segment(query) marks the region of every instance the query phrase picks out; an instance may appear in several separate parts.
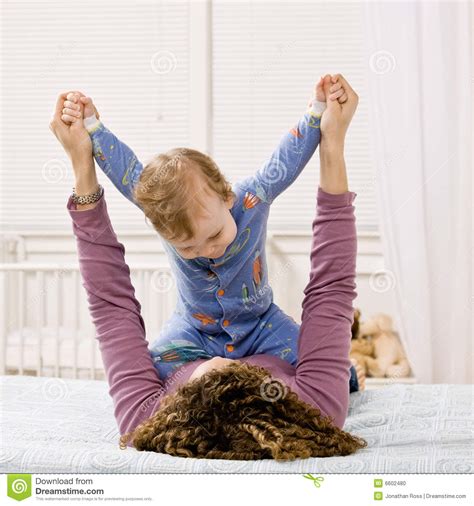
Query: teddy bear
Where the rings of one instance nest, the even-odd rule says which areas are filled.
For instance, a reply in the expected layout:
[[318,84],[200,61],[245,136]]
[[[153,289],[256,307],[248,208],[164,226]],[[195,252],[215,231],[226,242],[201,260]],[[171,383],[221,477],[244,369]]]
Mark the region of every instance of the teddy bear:
[[350,354],[350,358],[356,360],[360,365],[366,376],[368,376],[369,364],[369,360],[373,360],[374,352],[374,347],[371,339],[360,336],[360,320],[361,312],[357,307],[354,311],[354,316],[351,330],[352,336]]
[[359,333],[360,319],[361,313],[360,309],[356,308],[354,310],[353,322],[351,328],[352,339],[354,339],[358,337]]
[[[358,334],[354,348],[354,354],[363,356],[361,358],[367,368],[366,375],[373,377],[406,377],[410,375],[411,370],[402,345],[399,338],[398,333],[394,331],[392,319],[389,315],[382,313],[378,313],[366,321],[359,324],[358,329]],[[365,345],[364,340],[370,343]]]

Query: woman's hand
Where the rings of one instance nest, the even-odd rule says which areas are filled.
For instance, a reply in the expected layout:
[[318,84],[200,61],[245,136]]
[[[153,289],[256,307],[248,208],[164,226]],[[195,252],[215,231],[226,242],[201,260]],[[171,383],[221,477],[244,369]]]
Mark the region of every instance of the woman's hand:
[[[340,194],[348,191],[348,184],[346,168],[344,157],[344,143],[347,130],[358,104],[358,96],[340,73],[333,76],[325,75],[323,85],[327,101],[327,106],[322,115],[320,126],[321,130],[320,155],[320,187],[329,194]],[[338,88],[338,98],[334,97],[333,83],[341,83],[343,92]]]
[[[61,144],[68,155],[71,161],[75,177],[75,187],[77,195],[87,195],[96,191],[98,187],[97,177],[92,152],[92,143],[89,134],[83,124],[83,104],[81,104],[76,120],[67,125],[61,118],[63,111],[63,105],[69,93],[61,93],[58,98],[53,118],[51,119],[50,128]],[[77,205],[77,209],[84,210],[95,207],[96,203],[94,204]]]
[[[324,78],[323,86],[327,102],[327,107],[322,116],[320,125],[321,131],[321,146],[326,145],[333,145],[343,147],[347,130],[358,104],[358,96],[340,73],[332,76],[326,75]],[[335,99],[331,89],[333,85],[338,82],[342,85],[343,93],[338,89],[339,96]]]
[[64,101],[66,100],[68,93],[59,94],[54,113],[49,125],[50,129],[59,141],[73,164],[77,161],[81,163],[88,160],[92,157],[92,143],[89,135],[83,124],[83,103],[77,113],[76,120],[69,125],[63,122],[61,118],[62,114]]

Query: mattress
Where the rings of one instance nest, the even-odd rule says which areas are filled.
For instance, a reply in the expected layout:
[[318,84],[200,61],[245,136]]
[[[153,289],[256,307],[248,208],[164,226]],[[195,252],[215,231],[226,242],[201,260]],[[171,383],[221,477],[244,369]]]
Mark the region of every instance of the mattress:
[[344,457],[300,459],[290,462],[278,462],[272,459],[252,461],[238,461],[184,458],[150,452],[140,452],[132,448],[121,451],[118,447],[118,433],[106,382],[97,380],[66,379],[10,375],[0,377],[2,396],[1,419],[2,451],[0,455],[0,472],[5,473],[302,473],[307,472],[330,473],[473,473],[473,386],[444,384],[428,385],[411,385],[391,384],[380,389],[351,393],[350,409],[344,429],[367,440],[368,447]]

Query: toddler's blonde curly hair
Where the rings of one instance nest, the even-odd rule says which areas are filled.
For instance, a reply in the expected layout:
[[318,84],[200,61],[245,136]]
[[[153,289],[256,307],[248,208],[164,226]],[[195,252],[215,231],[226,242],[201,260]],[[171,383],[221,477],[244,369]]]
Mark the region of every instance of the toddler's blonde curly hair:
[[[209,191],[214,192],[224,201],[228,201],[235,195],[230,184],[212,158],[206,154],[194,149],[177,147],[153,157],[151,161],[146,164],[133,191],[133,197],[158,233],[165,239],[169,241],[177,239],[185,241],[194,237],[196,232],[194,228],[192,218],[198,214],[204,203]],[[203,186],[196,184],[200,181],[204,182]]]

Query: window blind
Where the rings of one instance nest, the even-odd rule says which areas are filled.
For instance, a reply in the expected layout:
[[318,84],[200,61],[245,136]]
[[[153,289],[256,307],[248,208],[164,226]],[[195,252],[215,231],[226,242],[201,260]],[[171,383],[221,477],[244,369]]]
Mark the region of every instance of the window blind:
[[[65,203],[74,183],[71,165],[67,156],[49,128],[49,123],[58,94],[71,89],[77,89],[92,97],[105,125],[132,148],[143,162],[156,153],[177,146],[189,145],[189,132],[187,112],[189,101],[188,54],[189,2],[111,1],[73,3],[54,1],[19,1],[2,3],[2,63],[2,150],[0,204],[1,225],[4,230],[70,230],[70,219],[65,210]],[[146,228],[143,214],[115,190],[105,175],[98,169],[100,181],[105,187],[110,214],[117,229]]]
[[[315,83],[321,74],[342,72],[360,96],[359,106],[348,133],[345,152],[351,190],[357,191],[357,226],[364,230],[377,230],[373,176],[369,161],[366,125],[367,119],[361,25],[362,5],[355,3],[336,4],[315,2],[212,2],[211,31],[212,62],[208,58],[205,45],[190,39],[190,26],[196,23],[196,4],[186,1],[85,1],[79,6],[63,2],[21,0],[2,3],[1,37],[2,75],[2,149],[0,173],[0,225],[3,230],[70,230],[70,220],[63,206],[74,182],[69,159],[49,129],[49,119],[58,94],[69,89],[79,89],[93,98],[105,124],[145,162],[154,154],[176,146],[192,146],[210,153],[231,181],[251,175],[270,155],[285,130],[293,125],[304,111]],[[314,212],[319,160],[317,152],[295,183],[274,202],[270,216],[269,229],[308,231]],[[110,213],[117,230],[146,229],[142,213],[115,190],[99,169],[100,182],[105,186]],[[190,67],[197,75],[201,59],[203,73],[212,71],[212,85],[206,92],[211,98],[212,116],[189,113],[204,96],[202,78],[198,96],[190,78]],[[205,146],[196,132],[199,128],[209,133],[210,142]],[[199,27],[192,36],[199,37]]]
[[[342,73],[359,96],[359,104],[346,137],[345,155],[350,190],[357,192],[357,226],[360,231],[377,231],[377,223],[374,188],[375,181],[369,158],[365,72],[368,66],[364,59],[362,32],[363,3],[248,1],[231,2],[215,0],[212,5],[213,75],[213,155],[224,173],[233,179],[250,176],[268,159],[284,133],[295,124],[304,112],[315,85],[322,74]],[[269,230],[309,231],[314,214],[319,171],[319,155],[317,151],[296,181],[275,200],[270,213]]]

